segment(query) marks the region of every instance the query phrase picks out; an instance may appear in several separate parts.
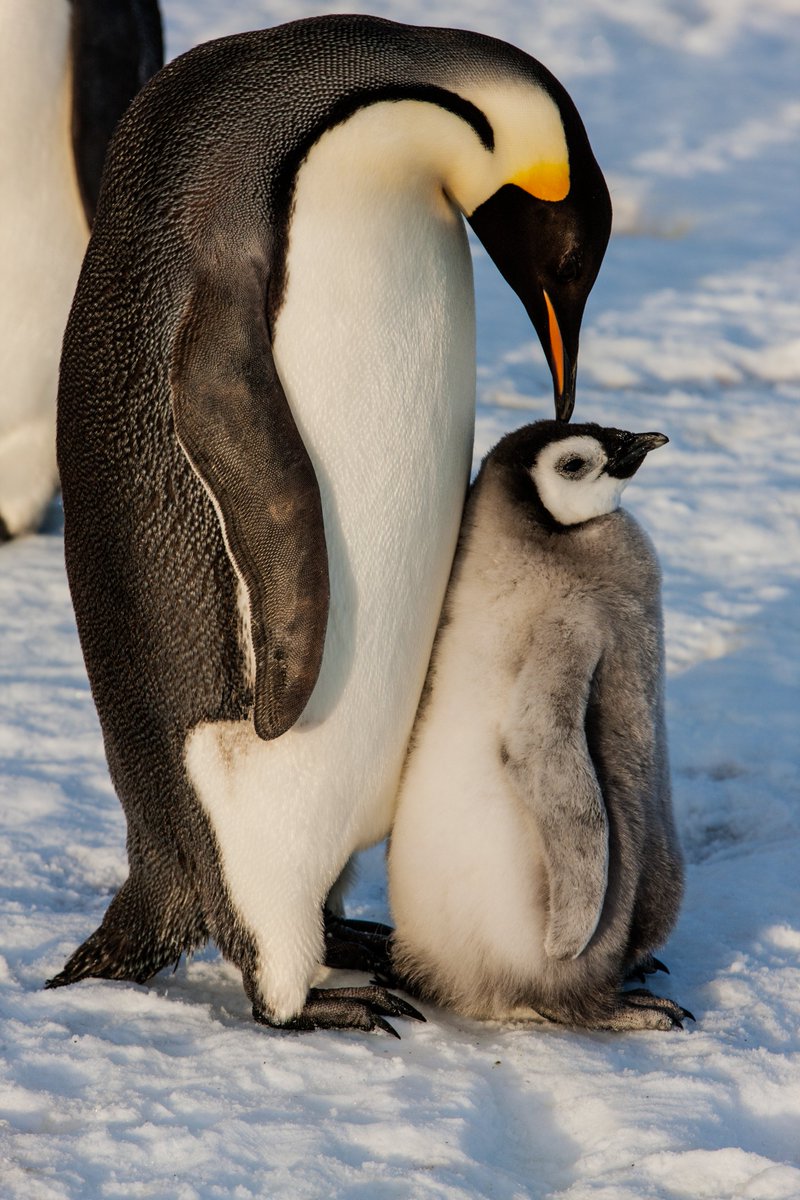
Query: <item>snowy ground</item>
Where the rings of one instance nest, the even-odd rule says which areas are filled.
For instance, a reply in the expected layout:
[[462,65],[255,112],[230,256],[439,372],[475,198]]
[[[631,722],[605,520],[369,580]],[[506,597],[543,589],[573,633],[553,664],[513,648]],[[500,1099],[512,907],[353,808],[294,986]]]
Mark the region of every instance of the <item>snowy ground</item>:
[[[794,1200],[800,1197],[800,666],[800,425],[800,221],[798,199],[800,4],[797,0],[577,0],[561,3],[384,0],[371,10],[402,19],[471,26],[517,41],[546,62],[572,90],[614,189],[618,228],[588,308],[580,367],[577,418],[667,432],[672,444],[650,459],[625,498],[650,529],[663,560],[670,672],[669,710],[676,807],[689,865],[684,916],[663,955],[673,971],[660,988],[694,1011],[699,1021],[683,1033],[618,1035],[480,1025],[429,1008],[427,1026],[399,1023],[404,1040],[344,1034],[279,1035],[252,1025],[238,975],[210,949],[148,988],[99,982],[44,993],[42,983],[96,924],[124,874],[124,822],[109,783],[67,596],[57,511],[50,532],[0,550],[0,794],[3,808],[0,957],[0,1195],[6,1200],[112,1197],[454,1200],[458,1198],[640,1200],[707,1197]],[[486,258],[475,262],[481,320],[478,454],[502,432],[551,409],[546,367],[522,312]],[[164,0],[170,55],[211,36],[338,7],[299,0]],[[381,850],[365,855],[350,913],[387,917]]]

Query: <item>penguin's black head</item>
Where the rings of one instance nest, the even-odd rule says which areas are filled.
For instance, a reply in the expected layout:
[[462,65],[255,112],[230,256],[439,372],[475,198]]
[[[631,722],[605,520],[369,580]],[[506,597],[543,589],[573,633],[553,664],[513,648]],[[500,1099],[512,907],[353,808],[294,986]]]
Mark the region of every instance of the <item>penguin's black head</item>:
[[579,332],[586,302],[599,270],[611,232],[612,209],[608,189],[575,106],[561,85],[538,64],[539,82],[558,110],[566,144],[567,161],[541,164],[517,173],[468,216],[469,223],[512,288],[517,292],[538,334],[553,376],[556,417],[567,422],[574,408]]
[[591,423],[570,426],[558,421],[542,421],[521,428],[503,438],[484,460],[482,470],[499,470],[515,501],[532,507],[540,520],[558,527],[570,527],[609,513],[617,509],[622,491],[650,451],[666,443],[669,439],[661,433],[649,432],[636,434]]

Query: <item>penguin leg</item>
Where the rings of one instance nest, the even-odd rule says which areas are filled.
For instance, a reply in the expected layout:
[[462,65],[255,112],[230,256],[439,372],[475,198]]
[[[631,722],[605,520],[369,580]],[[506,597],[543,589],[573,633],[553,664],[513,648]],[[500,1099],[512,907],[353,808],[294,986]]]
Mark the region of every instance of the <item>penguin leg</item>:
[[276,1028],[293,1031],[309,1031],[317,1029],[357,1029],[365,1031],[384,1031],[398,1038],[399,1034],[384,1018],[388,1016],[426,1021],[424,1016],[409,1004],[378,985],[363,987],[327,989],[310,988],[304,1007],[297,1016],[285,1022],[277,1022],[254,1006],[253,1015],[257,1022]]
[[194,889],[181,885],[177,871],[155,874],[136,864],[125,883],[113,900],[100,926],[72,955],[61,972],[46,982],[46,988],[65,986],[90,977],[124,980],[144,983],[165,966],[177,963],[183,953],[189,953],[207,940],[208,934]]
[[394,931],[391,927],[375,922],[348,919],[337,915],[326,909],[324,915],[325,965],[334,968],[372,972],[384,975],[390,968],[391,957],[389,940]]

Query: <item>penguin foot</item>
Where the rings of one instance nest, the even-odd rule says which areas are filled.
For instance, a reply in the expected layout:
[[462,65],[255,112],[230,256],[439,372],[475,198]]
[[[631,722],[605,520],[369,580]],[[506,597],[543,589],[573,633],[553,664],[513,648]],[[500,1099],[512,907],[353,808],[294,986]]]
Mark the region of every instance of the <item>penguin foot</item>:
[[326,911],[324,915],[325,965],[332,968],[363,971],[385,976],[390,967],[390,938],[394,931],[390,926],[375,922],[346,919]]
[[654,995],[648,989],[640,988],[622,992],[618,996],[618,1006],[608,1019],[599,1024],[599,1028],[618,1030],[653,1029],[666,1031],[683,1028],[683,1019],[695,1020],[692,1013],[668,998]]
[[308,1031],[318,1029],[358,1029],[370,1032],[383,1031],[399,1039],[400,1035],[383,1017],[390,1016],[425,1021],[425,1017],[409,1004],[381,987],[369,986],[363,987],[328,989],[310,989],[304,1007],[298,1015],[288,1022],[277,1023],[254,1007],[253,1016],[258,1023],[291,1031]]
[[645,982],[647,976],[658,972],[670,974],[668,967],[652,955],[647,954],[633,965],[629,970],[624,979],[624,983],[637,982]]

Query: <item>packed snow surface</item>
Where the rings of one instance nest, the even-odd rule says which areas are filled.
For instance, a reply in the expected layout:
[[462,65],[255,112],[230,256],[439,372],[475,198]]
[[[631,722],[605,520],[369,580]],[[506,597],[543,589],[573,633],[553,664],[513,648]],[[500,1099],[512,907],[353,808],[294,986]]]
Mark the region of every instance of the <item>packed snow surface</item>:
[[[253,1025],[238,974],[211,948],[145,987],[96,981],[48,993],[42,984],[96,925],[125,874],[124,819],[110,784],[69,604],[57,507],[48,532],[0,548],[0,794],[2,798],[0,968],[0,1194],[5,1200],[78,1198],[437,1198],[652,1200],[745,1197],[754,1200],[797,1200],[800,1194],[800,748],[798,725],[800,558],[800,216],[798,178],[800,2],[792,0],[576,0],[567,3],[383,0],[370,9],[395,19],[471,27],[515,41],[545,62],[569,86],[612,186],[616,230],[585,316],[576,418],[669,434],[626,493],[626,502],[650,530],[662,558],[669,660],[668,700],[676,811],[688,862],[688,886],[681,922],[662,954],[673,972],[656,985],[697,1015],[684,1032],[616,1034],[473,1023],[427,1006],[425,1026],[396,1021],[403,1040],[349,1033],[280,1034]],[[542,353],[520,307],[486,256],[475,250],[480,329],[477,460],[503,431],[551,412],[550,385]],[[305,0],[163,0],[170,56],[204,39],[339,7]],[[349,913],[387,919],[381,847],[364,855]]]

